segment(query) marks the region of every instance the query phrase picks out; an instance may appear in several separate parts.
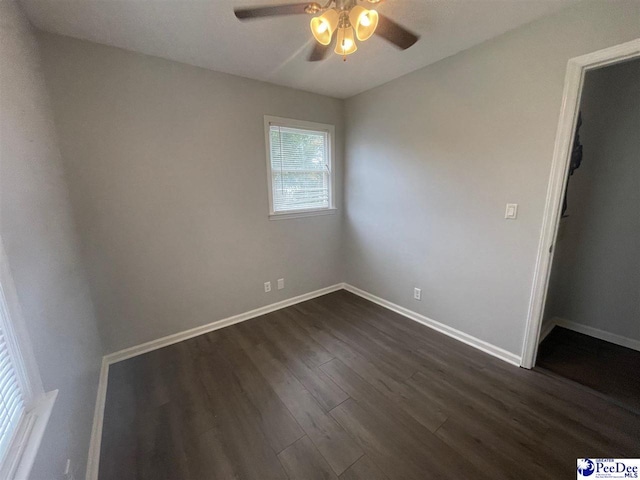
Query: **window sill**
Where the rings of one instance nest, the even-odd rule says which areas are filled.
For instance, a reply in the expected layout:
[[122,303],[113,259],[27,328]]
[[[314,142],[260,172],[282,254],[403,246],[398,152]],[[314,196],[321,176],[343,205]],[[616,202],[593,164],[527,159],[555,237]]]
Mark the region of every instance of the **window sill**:
[[32,410],[25,414],[24,421],[25,428],[19,434],[19,439],[9,451],[9,456],[5,464],[9,469],[9,478],[17,480],[24,480],[28,478],[33,465],[56,399],[58,394],[57,390],[46,393],[43,397]]
[[269,214],[269,220],[281,220],[288,219],[301,218],[315,216],[328,215],[332,215],[337,212],[337,208],[331,208],[327,209],[312,210],[302,211],[297,211],[281,213]]

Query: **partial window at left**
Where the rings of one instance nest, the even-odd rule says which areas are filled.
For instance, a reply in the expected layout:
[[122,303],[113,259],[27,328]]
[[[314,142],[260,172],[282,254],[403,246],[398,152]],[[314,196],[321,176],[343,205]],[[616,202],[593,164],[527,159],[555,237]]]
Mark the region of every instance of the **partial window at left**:
[[20,307],[3,246],[0,239],[0,479],[27,478],[50,414],[57,392],[44,393],[26,329],[22,319]]

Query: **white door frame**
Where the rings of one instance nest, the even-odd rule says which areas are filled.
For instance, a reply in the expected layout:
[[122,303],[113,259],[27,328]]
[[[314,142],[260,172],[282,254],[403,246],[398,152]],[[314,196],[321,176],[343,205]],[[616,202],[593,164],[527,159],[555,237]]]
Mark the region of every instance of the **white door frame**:
[[624,61],[636,57],[640,57],[640,38],[619,45],[570,59],[567,68],[560,117],[555,141],[553,157],[535,268],[531,297],[528,312],[522,356],[522,368],[534,368],[539,338],[543,317],[553,256],[553,247],[555,243],[561,214],[562,202],[565,188],[583,85],[585,72]]

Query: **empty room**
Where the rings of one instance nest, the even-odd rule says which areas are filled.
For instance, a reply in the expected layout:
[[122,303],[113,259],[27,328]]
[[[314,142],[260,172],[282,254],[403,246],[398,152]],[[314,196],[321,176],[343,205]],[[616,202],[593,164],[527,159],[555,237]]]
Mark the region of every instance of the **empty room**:
[[327,0],[305,3],[270,0],[0,0],[0,480],[267,480],[557,479],[640,478],[640,303],[639,211],[640,0]]

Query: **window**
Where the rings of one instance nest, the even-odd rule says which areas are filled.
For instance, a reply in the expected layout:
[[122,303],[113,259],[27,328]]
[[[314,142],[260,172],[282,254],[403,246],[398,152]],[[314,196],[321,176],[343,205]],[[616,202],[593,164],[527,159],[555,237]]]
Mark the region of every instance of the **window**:
[[58,391],[44,393],[23,322],[16,294],[2,245],[0,240],[0,479],[27,478]]
[[333,178],[332,163],[334,127],[329,125],[265,116],[265,132],[266,136],[270,218],[281,218],[303,216],[334,212],[333,195]]
[[7,453],[12,438],[24,411],[24,396],[21,388],[19,384],[14,357],[11,350],[11,346],[8,341],[8,334],[3,327],[6,322],[5,308],[0,309],[3,318],[0,324],[0,459],[4,459]]
[[24,411],[24,397],[17,378],[15,363],[7,338],[7,334],[0,324],[0,458],[4,458],[12,435]]

